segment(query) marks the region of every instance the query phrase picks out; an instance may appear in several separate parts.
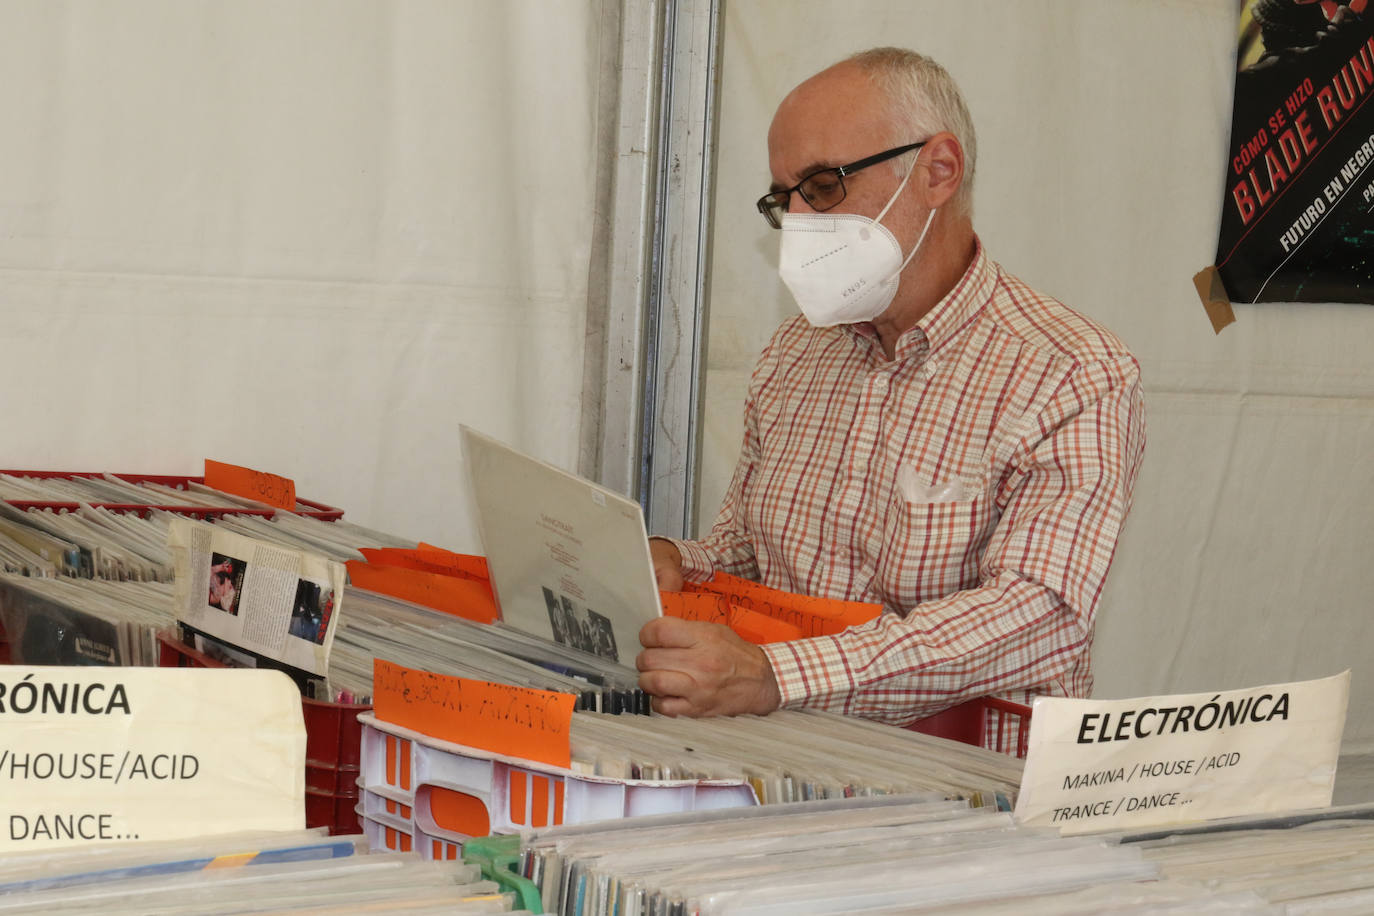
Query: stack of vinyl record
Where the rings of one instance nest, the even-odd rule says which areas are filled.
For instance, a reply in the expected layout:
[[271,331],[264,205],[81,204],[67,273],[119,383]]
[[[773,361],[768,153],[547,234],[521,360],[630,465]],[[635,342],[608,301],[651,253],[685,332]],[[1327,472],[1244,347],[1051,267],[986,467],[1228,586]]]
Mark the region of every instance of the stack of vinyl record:
[[[168,529],[174,514],[154,509],[142,515],[81,505],[71,512],[31,509],[24,512],[0,501],[0,634],[7,642],[11,661],[34,664],[155,665],[159,656],[155,633],[175,625]],[[342,561],[362,557],[358,548],[413,546],[413,542],[340,521],[330,522],[280,511],[271,518],[226,515],[215,520],[216,525],[263,540]],[[0,475],[0,492],[14,495],[13,482],[32,483],[21,495],[46,497],[91,496],[90,488],[111,487],[113,494],[97,489],[99,495],[131,499],[122,489],[135,486],[116,479],[88,478],[31,481]],[[201,487],[195,494],[198,504],[240,504],[244,501]]]
[[1110,882],[1132,882],[1155,877],[1159,871],[1135,850],[1095,838],[1063,839],[1043,831],[1016,829],[1006,813],[898,796],[635,819],[610,830],[603,826],[565,827],[529,833],[524,840],[520,869],[539,887],[547,913],[640,916],[661,913],[817,913],[904,912],[926,907],[1078,889]]
[[115,581],[60,578],[47,579],[0,574],[0,630],[8,640],[8,660],[29,664],[90,665],[156,665],[158,660],[157,632],[173,623],[171,584],[162,582]]
[[372,694],[373,658],[383,658],[402,665],[448,675],[579,695],[579,708],[595,711],[647,713],[647,697],[637,689],[637,671],[606,659],[498,624],[479,624],[388,596],[357,589],[348,590],[331,654],[329,679],[332,692],[366,698]]
[[479,914],[512,911],[512,901],[493,881],[481,879],[478,868],[458,862],[422,861],[412,853],[367,854],[360,837],[326,837],[319,830],[281,833],[245,834],[161,842],[105,844],[0,857],[0,914],[99,914],[103,916],[142,916],[146,914],[333,913]]
[[546,912],[580,916],[672,914],[867,914],[928,913],[1051,916],[1066,914],[1374,913],[1374,806],[1207,823],[1148,835],[1059,837],[1049,830],[1017,828],[1005,814],[895,797],[641,818],[617,825],[595,824],[525,832],[519,870],[536,885]]
[[676,719],[657,716],[632,720],[574,715],[572,732],[574,767],[590,774],[618,778],[671,779],[745,779],[763,804],[921,792],[931,799],[962,798],[967,804],[1007,810],[1014,804],[1022,769],[1021,761],[996,752],[867,721],[817,711],[781,710],[764,717],[748,716],[708,719]]
[[[75,576],[93,578],[169,581],[173,575],[166,531],[173,514],[155,507],[171,505],[214,521],[229,530],[320,554],[335,560],[362,559],[360,547],[415,547],[416,542],[339,520],[330,521],[286,511],[276,511],[269,519],[253,513],[270,512],[270,507],[190,481],[182,489],[151,481],[133,482],[114,476],[26,477],[0,473],[0,571],[33,576]],[[32,508],[25,512],[5,501],[23,504],[60,504],[74,507],[70,511]],[[101,503],[144,508],[139,512],[113,511],[100,507]]]

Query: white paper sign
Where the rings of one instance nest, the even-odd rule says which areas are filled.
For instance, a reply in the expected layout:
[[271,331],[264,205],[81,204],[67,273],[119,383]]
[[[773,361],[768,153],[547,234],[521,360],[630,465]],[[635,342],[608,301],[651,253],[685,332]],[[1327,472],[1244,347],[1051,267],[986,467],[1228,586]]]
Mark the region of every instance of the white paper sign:
[[1038,698],[1033,702],[1028,752],[1014,817],[1017,823],[1058,827],[1064,835],[1171,825],[1207,819],[1329,806],[1347,708],[1350,676],[1348,671],[1330,678],[1217,693],[1166,696],[1110,701]]
[[303,829],[305,734],[299,690],[283,672],[265,670],[14,666],[0,669],[0,850],[11,852],[121,840],[168,840],[207,834],[255,830]]

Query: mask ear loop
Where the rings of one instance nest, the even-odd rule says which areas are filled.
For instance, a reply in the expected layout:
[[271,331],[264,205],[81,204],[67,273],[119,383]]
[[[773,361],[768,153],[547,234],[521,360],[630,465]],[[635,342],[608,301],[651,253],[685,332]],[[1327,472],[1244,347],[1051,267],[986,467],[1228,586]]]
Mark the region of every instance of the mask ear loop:
[[[938,207],[931,210],[916,244],[897,269],[888,279],[902,272],[920,248],[938,211]],[[873,220],[871,225],[877,225],[895,203],[912,175],[919,156],[919,152],[898,188],[883,209]]]
[[897,270],[896,273],[900,273],[908,264],[920,248],[925,238],[939,208],[931,209],[926,222],[916,244]]
[[872,220],[871,224],[875,225],[879,223],[891,208],[907,184],[919,159],[919,150],[913,159],[912,164],[899,186],[879,214]]

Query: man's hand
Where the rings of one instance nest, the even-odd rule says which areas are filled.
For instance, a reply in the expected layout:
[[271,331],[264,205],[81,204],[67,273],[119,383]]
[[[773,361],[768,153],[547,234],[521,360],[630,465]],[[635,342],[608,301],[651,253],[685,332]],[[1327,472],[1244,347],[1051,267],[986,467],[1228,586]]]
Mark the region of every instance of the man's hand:
[[650,538],[649,543],[657,585],[660,591],[676,592],[681,591],[684,583],[681,553],[672,542],[659,538]]
[[635,660],[640,673],[639,686],[654,697],[652,704],[655,711],[667,715],[697,717],[746,714],[766,714],[780,707],[780,693],[770,664],[762,649],[745,641],[724,625],[665,617],[648,622],[640,631],[640,639],[645,648]]

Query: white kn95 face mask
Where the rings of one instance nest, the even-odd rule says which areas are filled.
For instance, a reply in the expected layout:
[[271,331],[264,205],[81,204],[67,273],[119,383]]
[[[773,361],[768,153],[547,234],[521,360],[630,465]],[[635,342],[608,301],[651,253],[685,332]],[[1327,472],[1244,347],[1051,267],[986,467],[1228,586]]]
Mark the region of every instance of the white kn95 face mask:
[[805,213],[782,215],[779,274],[809,322],[819,328],[873,320],[889,306],[898,288],[901,272],[920,248],[937,210],[931,210],[917,243],[904,260],[896,237],[880,223],[908,182],[915,163],[880,213],[872,219],[854,214]]

